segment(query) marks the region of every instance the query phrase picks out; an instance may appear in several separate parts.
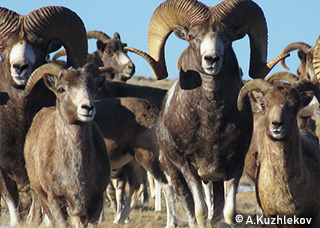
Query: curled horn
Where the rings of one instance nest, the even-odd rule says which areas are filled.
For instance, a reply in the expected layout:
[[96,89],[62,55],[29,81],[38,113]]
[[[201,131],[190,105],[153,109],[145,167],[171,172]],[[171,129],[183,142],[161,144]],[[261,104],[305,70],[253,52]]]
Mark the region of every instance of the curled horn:
[[319,36],[316,42],[316,45],[314,46],[313,59],[313,66],[316,78],[317,78],[319,84],[320,80],[320,36]]
[[299,78],[293,74],[288,72],[279,72],[275,73],[267,77],[265,80],[271,83],[272,83],[277,80],[285,80],[289,82],[289,84],[293,85],[295,83],[299,80]]
[[82,67],[86,63],[88,48],[85,28],[83,23],[79,16],[74,12],[67,8],[59,6],[49,6],[47,7],[43,7],[39,9],[32,12],[25,16],[24,25],[25,30],[27,35],[30,40],[38,40],[42,39],[49,43],[52,41],[60,40],[67,52],[67,62],[68,66],[78,67]]
[[308,91],[312,91],[314,95],[317,99],[320,104],[320,92],[319,85],[317,84],[315,84],[310,81],[305,79],[302,79],[298,81],[293,87],[299,91],[300,93],[303,92]]
[[65,49],[62,49],[58,51],[53,55],[52,60],[55,61],[60,57],[63,56],[67,55],[67,53]]
[[150,65],[152,69],[154,75],[156,79],[160,80],[166,78],[168,75],[164,55],[164,49],[166,41],[170,34],[173,30],[174,26],[181,25],[179,26],[189,27],[196,23],[198,23],[207,20],[210,16],[209,8],[205,5],[200,2],[193,0],[168,0],[163,3],[157,7],[157,8],[154,12],[149,25],[148,36],[148,44],[149,54],[133,48],[126,47],[125,50],[133,52],[143,57]]
[[101,31],[93,30],[91,31],[87,31],[87,33],[86,34],[88,39],[92,38],[97,39],[103,42],[104,44],[107,40],[111,39],[108,35]]
[[[267,27],[265,18],[262,10],[257,4],[250,0],[226,0],[211,8],[211,10],[213,17],[213,23],[217,25],[219,30],[228,30],[232,31],[240,27],[247,27],[247,33],[250,39],[250,66],[249,73],[250,77],[255,78],[264,78],[275,65],[282,59],[289,55],[283,55],[279,56],[267,63]],[[241,36],[236,38],[242,38]]]
[[6,8],[0,7],[0,35],[1,39],[5,37],[8,37],[15,33],[20,32],[20,28],[19,24],[21,23],[21,19],[20,15],[13,11]]
[[34,70],[29,79],[25,88],[25,92],[26,96],[29,95],[32,89],[39,80],[43,78],[46,74],[55,75],[53,76],[58,76],[59,72],[63,69],[60,65],[53,63],[47,63],[49,64],[45,64],[39,67],[35,70]]
[[237,106],[239,111],[241,111],[242,110],[244,98],[247,93],[253,90],[258,89],[262,91],[264,91],[270,88],[273,85],[268,82],[262,79],[256,79],[248,82],[242,87],[238,95]]
[[[311,46],[303,42],[295,42],[286,46],[281,53],[281,54],[285,54],[295,50],[299,50],[304,52],[306,54],[311,47]],[[280,63],[281,67],[287,70],[289,70],[285,62],[285,59],[284,59],[280,61]]]

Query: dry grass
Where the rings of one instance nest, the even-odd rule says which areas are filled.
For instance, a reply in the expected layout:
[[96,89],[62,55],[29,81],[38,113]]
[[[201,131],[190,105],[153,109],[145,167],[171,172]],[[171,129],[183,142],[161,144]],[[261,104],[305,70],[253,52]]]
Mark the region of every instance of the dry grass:
[[[166,215],[165,200],[162,196],[162,212],[154,212],[154,199],[150,199],[148,203],[141,205],[131,211],[129,223],[123,224],[113,224],[114,215],[111,206],[107,207],[105,211],[105,216],[106,220],[97,226],[97,228],[158,228],[164,228],[166,224]],[[254,191],[248,191],[244,192],[240,190],[237,195],[237,210],[239,214],[248,215],[255,215],[259,212]],[[244,174],[240,182],[240,189],[246,188],[246,189],[250,188],[253,189],[250,180]],[[0,220],[0,224],[6,225],[9,224],[9,214],[6,208],[4,208],[1,215]],[[182,206],[179,202],[176,202],[176,208],[177,214],[179,218],[188,219]],[[222,228],[227,227],[250,228],[259,226],[247,226],[243,224],[237,224],[233,226],[229,226],[225,224],[221,224],[216,227]],[[180,221],[178,227],[183,228],[187,228],[189,223]],[[28,228],[32,227],[36,228],[36,226],[29,226],[23,223],[20,227],[24,228]]]

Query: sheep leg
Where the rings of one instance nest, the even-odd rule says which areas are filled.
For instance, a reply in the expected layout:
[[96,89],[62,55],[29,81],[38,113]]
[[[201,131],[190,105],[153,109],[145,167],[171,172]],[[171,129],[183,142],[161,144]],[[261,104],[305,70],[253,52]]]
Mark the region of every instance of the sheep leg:
[[115,192],[115,187],[113,185],[111,179],[107,187],[107,195],[110,201],[111,205],[112,208],[115,215],[117,214],[117,206]]
[[201,181],[195,169],[187,162],[185,162],[181,169],[183,175],[187,183],[193,198],[195,206],[195,216],[199,227],[205,227],[207,226],[208,216],[208,211],[207,206],[205,202]]
[[212,188],[212,182],[210,181],[206,183],[202,181],[202,185],[204,190],[205,198],[206,203],[208,208],[208,218],[210,221],[213,215],[213,211],[212,194],[211,192]]
[[216,225],[222,218],[223,217],[224,199],[224,191],[223,180],[220,181],[212,182],[213,190],[213,215],[210,222],[212,227],[213,226]]
[[148,171],[147,175],[149,186],[151,197],[152,198],[154,198],[156,193],[155,192],[155,184],[154,179],[150,173]]
[[171,187],[169,186],[168,181],[161,166],[160,162],[157,156],[151,152],[147,150],[139,149],[135,149],[135,156],[137,161],[156,179],[159,183],[164,191],[166,201],[167,215],[167,223],[166,228],[172,228],[176,227],[176,214],[175,209],[173,192]]
[[2,196],[7,205],[9,211],[10,217],[10,226],[14,226],[18,225],[21,219],[18,213],[18,207],[19,195],[17,187],[15,183],[1,170],[0,175],[0,188]]
[[127,208],[131,205],[124,201],[127,201],[126,193],[125,192],[126,178],[124,175],[120,177],[122,178],[113,179],[112,181],[113,185],[115,188],[115,193],[116,207],[117,209],[115,214],[115,218],[113,222],[114,223],[120,223],[124,221],[123,218],[124,214],[126,214],[129,209]]
[[225,199],[225,203],[223,211],[224,218],[225,222],[229,224],[233,224],[236,213],[236,195],[240,178],[233,178],[227,181],[224,181]]
[[162,211],[161,200],[162,202],[161,191],[161,187],[158,181],[156,180],[152,181],[154,182],[155,194],[155,211],[161,212]]
[[170,160],[166,159],[166,166],[168,169],[172,185],[173,185],[175,192],[182,203],[188,217],[189,223],[189,227],[194,228],[192,227],[197,227],[197,223],[195,215],[194,206],[194,202],[189,188],[183,176],[180,172],[173,164]]
[[38,197],[34,192],[35,191],[31,191],[32,201],[27,218],[27,223],[30,224],[36,224],[36,226],[38,226],[41,220],[41,204]]
[[92,228],[97,226],[103,208],[104,194],[105,193],[103,193],[99,195],[97,195],[91,199],[91,203],[88,209],[88,217],[86,218],[82,218],[82,224],[85,224],[87,218],[88,224],[88,228]]
[[53,221],[51,221],[53,224],[59,227],[65,227],[67,223],[67,218],[62,211],[63,208],[61,206],[59,202],[55,197],[55,196],[51,194],[49,195],[48,196],[48,205],[51,215],[53,219]]

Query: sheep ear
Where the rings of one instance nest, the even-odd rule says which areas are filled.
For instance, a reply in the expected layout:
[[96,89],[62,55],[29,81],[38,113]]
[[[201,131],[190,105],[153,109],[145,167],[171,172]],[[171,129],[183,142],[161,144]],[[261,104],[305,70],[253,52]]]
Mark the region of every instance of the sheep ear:
[[252,111],[253,113],[257,113],[262,111],[265,109],[262,106],[263,95],[262,91],[258,90],[253,90],[248,93],[251,105]]
[[57,88],[56,86],[58,78],[56,76],[50,75],[45,75],[44,78],[44,80],[46,87],[55,93],[56,93]]
[[188,35],[188,31],[189,33],[188,29],[182,26],[175,26],[173,29],[173,31],[177,37],[181,39],[189,41],[187,40],[189,40]]
[[241,39],[246,35],[248,31],[248,27],[247,26],[243,26],[238,28],[234,31],[234,34],[232,39],[235,40]]
[[306,61],[306,55],[303,51],[299,50],[298,53],[297,53],[300,60],[300,61],[305,63]]
[[97,40],[96,45],[97,45],[97,49],[102,52],[104,52],[105,48],[106,44],[105,46],[105,43],[101,42],[103,41]]
[[299,97],[300,105],[300,110],[307,106],[312,100],[314,95],[312,94],[314,93],[307,92],[303,92],[299,94],[301,95]]

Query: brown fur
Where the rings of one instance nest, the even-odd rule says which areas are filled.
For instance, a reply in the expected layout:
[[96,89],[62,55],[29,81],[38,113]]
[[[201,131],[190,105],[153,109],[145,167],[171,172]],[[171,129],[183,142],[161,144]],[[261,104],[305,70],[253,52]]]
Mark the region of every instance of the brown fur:
[[[127,98],[106,98],[96,103],[97,109],[95,120],[101,130],[107,146],[111,165],[112,168],[119,168],[126,164],[128,160],[122,161],[120,160],[127,155],[129,160],[135,159],[141,165],[164,187],[166,198],[169,202],[173,203],[173,198],[167,199],[172,196],[169,189],[167,180],[162,167],[159,161],[159,148],[155,133],[155,125],[158,113],[157,108],[148,101],[140,98],[129,97]],[[168,210],[172,210],[173,205],[171,204]]]
[[[320,174],[319,170],[320,158],[320,151],[317,142],[313,141],[299,133],[296,119],[299,109],[307,105],[305,95],[298,95],[297,91],[288,86],[274,86],[269,90],[264,92],[260,99],[253,99],[258,106],[262,101],[265,107],[262,107],[260,121],[256,123],[255,133],[258,137],[256,143],[259,152],[257,164],[257,196],[259,204],[267,216],[272,217],[278,215],[294,216],[312,218],[312,227],[319,227],[320,205],[319,200]],[[280,139],[275,139],[269,130],[279,122],[288,132]],[[277,227],[299,227],[301,226],[280,225]],[[281,104],[284,108],[279,108]]]
[[[103,198],[103,194],[109,180],[110,172],[110,166],[107,151],[100,130],[94,121],[84,122],[78,119],[77,114],[78,107],[73,102],[72,96],[74,88],[81,88],[85,91],[89,91],[89,101],[96,94],[98,87],[102,85],[104,78],[98,75],[97,67],[92,65],[87,65],[82,69],[77,71],[72,69],[65,71],[52,88],[53,91],[57,91],[58,84],[67,90],[62,94],[55,92],[57,97],[57,107],[45,108],[40,111],[35,117],[27,135],[24,154],[25,153],[26,167],[30,181],[30,185],[41,202],[45,213],[47,214],[53,224],[65,227],[68,217],[78,217],[79,221],[84,224],[92,224],[98,221],[102,207]],[[81,108],[88,105],[93,107],[93,104],[81,103]]]

